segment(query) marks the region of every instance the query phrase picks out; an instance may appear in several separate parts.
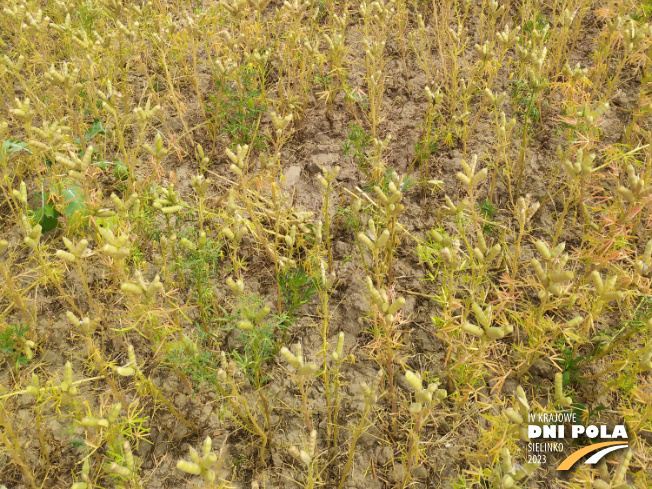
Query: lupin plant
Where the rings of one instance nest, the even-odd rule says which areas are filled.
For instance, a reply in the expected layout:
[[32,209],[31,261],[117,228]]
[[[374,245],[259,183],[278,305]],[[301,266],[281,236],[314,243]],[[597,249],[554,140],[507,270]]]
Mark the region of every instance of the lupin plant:
[[302,413],[307,430],[313,431],[313,427],[310,410],[308,404],[308,388],[314,375],[318,371],[318,366],[313,363],[306,363],[303,354],[303,350],[301,344],[297,343],[295,347],[295,351],[294,355],[287,347],[282,347],[280,351],[281,356],[287,361],[294,370],[294,380],[300,392],[302,405]]
[[448,396],[446,390],[438,388],[440,384],[438,380],[430,383],[424,388],[421,374],[408,370],[405,374],[405,379],[409,385],[414,390],[415,402],[411,403],[409,410],[413,420],[413,425],[410,432],[409,439],[409,443],[406,455],[406,475],[403,483],[403,487],[407,487],[412,479],[412,474],[411,470],[418,462],[418,448],[420,433],[427,418],[431,415],[432,409]]
[[221,478],[219,473],[223,470],[226,454],[226,439],[225,439],[217,455],[212,449],[212,440],[208,435],[204,440],[201,447],[201,456],[193,447],[189,447],[191,461],[179,460],[176,465],[177,469],[189,474],[201,477],[205,483],[204,487],[207,489],[213,489],[217,487],[222,487],[222,483],[217,484]]
[[312,429],[305,449],[300,449],[295,446],[291,446],[288,451],[295,460],[304,466],[306,471],[304,484],[304,488],[308,489],[312,489],[318,485],[320,471],[317,465],[318,459],[320,454],[317,451],[317,431]]

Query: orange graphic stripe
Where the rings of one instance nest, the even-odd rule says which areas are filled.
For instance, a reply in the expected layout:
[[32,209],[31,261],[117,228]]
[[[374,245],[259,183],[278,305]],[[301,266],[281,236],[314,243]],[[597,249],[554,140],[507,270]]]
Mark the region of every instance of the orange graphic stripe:
[[562,471],[569,470],[579,459],[590,453],[606,447],[614,445],[623,444],[623,440],[620,441],[604,442],[582,448],[582,449],[575,452],[565,459],[555,470]]

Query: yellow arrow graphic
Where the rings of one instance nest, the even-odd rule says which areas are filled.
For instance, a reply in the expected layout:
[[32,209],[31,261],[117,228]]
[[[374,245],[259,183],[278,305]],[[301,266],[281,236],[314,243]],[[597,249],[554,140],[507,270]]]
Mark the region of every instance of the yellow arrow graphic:
[[[611,442],[604,442],[593,445],[587,446],[576,452],[575,452],[565,459],[555,470],[562,471],[569,470],[578,460],[588,454],[606,447],[616,445],[622,445],[624,441],[613,441]],[[622,447],[625,448],[626,444]]]

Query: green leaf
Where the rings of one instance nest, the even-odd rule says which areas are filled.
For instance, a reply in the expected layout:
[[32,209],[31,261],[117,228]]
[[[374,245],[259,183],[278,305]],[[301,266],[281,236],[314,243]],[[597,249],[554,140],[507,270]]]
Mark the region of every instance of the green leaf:
[[84,194],[82,188],[75,183],[69,180],[63,182],[65,185],[61,193],[64,201],[63,205],[67,220],[71,224],[83,220],[87,213],[87,208],[84,199]]
[[116,179],[120,181],[124,181],[128,179],[130,174],[129,169],[122,161],[116,160],[113,172]]
[[94,122],[85,135],[85,141],[87,142],[91,140],[95,136],[98,134],[106,135],[106,132],[99,118],[94,118]]
[[33,212],[31,217],[34,221],[42,226],[42,230],[46,232],[56,228],[59,224],[58,220],[59,212],[55,209],[53,205],[48,203],[40,207]]
[[27,142],[19,142],[12,139],[7,139],[9,140],[4,141],[1,147],[0,152],[2,156],[8,155],[8,154],[20,151],[25,151],[30,154],[34,154],[27,148]]

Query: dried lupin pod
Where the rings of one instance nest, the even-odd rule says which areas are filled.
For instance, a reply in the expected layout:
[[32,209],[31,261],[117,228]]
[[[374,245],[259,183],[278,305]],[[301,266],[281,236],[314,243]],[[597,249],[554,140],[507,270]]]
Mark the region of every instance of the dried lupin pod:
[[563,375],[561,372],[557,372],[555,375],[554,389],[555,388],[554,394],[555,402],[559,405],[563,407],[567,407],[571,406],[573,401],[571,397],[563,396]]
[[336,275],[334,271],[332,271],[329,273],[326,272],[326,265],[323,260],[320,259],[320,276],[322,285],[326,290],[330,290],[334,284],[336,279]]
[[287,450],[294,459],[308,467],[315,455],[317,432],[316,430],[311,430],[310,437],[308,442],[307,451],[302,449],[300,451],[296,446],[292,446]]
[[532,203],[529,193],[525,197],[521,197],[517,200],[516,211],[517,218],[520,224],[523,226],[529,221],[530,221],[539,208],[541,203],[537,202]]
[[594,289],[596,294],[600,300],[606,303],[616,300],[622,300],[625,296],[624,292],[612,290],[615,288],[618,277],[617,275],[611,275],[604,280],[598,271],[594,270],[590,275],[594,283]]
[[32,226],[28,219],[25,215],[21,215],[21,226],[23,230],[26,235],[24,238],[24,243],[33,250],[37,251],[39,246],[41,235],[42,237],[42,226],[39,224]]
[[163,290],[163,285],[160,281],[159,275],[157,274],[151,283],[146,283],[143,278],[139,269],[134,272],[134,280],[131,282],[121,284],[121,290],[125,293],[131,294],[137,296],[144,296],[148,299],[152,299],[158,292]]
[[110,194],[110,198],[114,205],[119,216],[125,218],[128,216],[129,211],[133,206],[134,210],[134,213],[138,213],[139,206],[138,193],[133,192],[126,201],[122,201],[115,193]]
[[144,130],[148,122],[153,118],[160,113],[161,109],[161,105],[157,105],[151,108],[151,101],[148,97],[145,107],[136,107],[133,111],[137,118],[140,129]]
[[492,306],[490,305],[483,309],[474,301],[471,305],[474,315],[480,326],[477,326],[467,321],[462,327],[465,332],[482,339],[496,340],[504,337],[504,336],[513,332],[513,327],[511,324],[507,324],[500,326],[492,326],[493,319],[492,312]]
[[372,301],[378,308],[383,315],[386,321],[390,323],[394,321],[396,313],[402,308],[406,301],[404,297],[399,297],[390,304],[388,296],[385,291],[379,291],[374,287],[372,279],[367,276],[367,285],[370,295]]
[[46,80],[62,88],[70,101],[73,97],[78,94],[82,87],[81,83],[75,82],[79,75],[79,68],[75,67],[71,71],[68,63],[64,61],[61,71],[56,70],[54,64],[51,65],[50,70],[43,75]]
[[483,69],[487,68],[494,58],[494,54],[493,50],[494,46],[492,42],[486,40],[481,47],[478,43],[474,45],[474,49],[480,58]]
[[279,116],[274,110],[270,114],[277,138],[280,138],[282,134],[291,122],[292,122],[293,116],[292,114],[288,114],[287,116],[283,117]]
[[498,107],[503,103],[507,96],[507,92],[503,92],[500,94],[495,95],[491,90],[490,88],[485,88],[484,92],[487,97],[492,104],[496,107]]
[[343,359],[344,336],[344,335],[343,331],[338,334],[338,339],[335,350],[331,354],[331,358],[336,362],[341,362]]
[[30,130],[31,126],[30,125],[33,118],[35,114],[31,107],[31,103],[30,99],[26,97],[23,102],[17,98],[14,99],[15,107],[14,109],[10,109],[9,112],[21,122],[26,124]]
[[38,377],[34,372],[31,377],[33,383],[26,387],[26,392],[38,398],[42,394],[46,392],[45,388],[40,387],[40,382]]
[[305,364],[301,344],[299,343],[295,346],[296,355],[291,352],[288,348],[284,347],[281,348],[280,353],[291,366],[297,370],[300,377],[308,377],[315,373],[318,368],[316,364],[312,363]]
[[479,230],[477,234],[477,246],[473,250],[473,254],[475,259],[481,264],[491,264],[500,254],[502,249],[500,244],[496,243],[495,245],[490,248],[487,245],[482,230]]
[[635,264],[635,268],[638,273],[645,276],[652,273],[652,239],[647,242],[647,243],[641,258],[638,259]]
[[128,235],[124,234],[116,238],[113,232],[109,228],[98,227],[98,231],[106,243],[101,249],[102,252],[111,257],[119,260],[124,259],[130,255],[130,249],[127,243],[129,238]]
[[424,90],[428,99],[433,105],[437,105],[438,104],[443,100],[444,96],[439,87],[438,86],[437,90],[433,93],[428,85],[424,89]]
[[474,155],[469,166],[464,159],[461,162],[464,172],[457,172],[456,177],[465,185],[471,190],[481,183],[486,177],[488,173],[488,169],[484,168],[477,173],[475,172],[477,163],[477,155]]
[[610,107],[608,103],[604,103],[592,110],[587,104],[582,109],[577,111],[577,115],[585,120],[585,121],[588,126],[592,126]]
[[491,473],[495,487],[500,487],[506,489],[516,488],[516,483],[521,480],[529,477],[539,468],[540,464],[539,462],[533,463],[526,463],[522,465],[514,464],[508,448],[504,447],[501,452],[501,460],[500,467],[494,469]]
[[182,203],[175,189],[174,184],[170,183],[167,188],[163,187],[154,190],[154,196],[153,207],[161,211],[163,214],[168,215],[180,212]]
[[363,232],[358,233],[358,239],[373,252],[376,253],[384,249],[389,242],[390,234],[386,228],[378,235],[375,224],[372,219],[369,219],[368,225],[369,229],[365,235]]
[[127,478],[134,478],[136,475],[136,469],[135,461],[130,445],[129,441],[124,441],[123,445],[124,457],[124,466],[113,461],[106,469],[107,471],[121,476]]
[[[592,481],[593,489],[634,489],[634,486],[628,484],[626,479],[627,471],[633,455],[632,449],[629,447],[622,457],[612,478],[610,476],[609,471],[604,458],[599,462],[598,467],[600,478]],[[610,482],[605,482],[611,480]]]
[[163,141],[160,133],[158,131],[155,137],[155,141],[153,146],[145,143],[143,143],[143,146],[148,153],[156,158],[157,162],[161,160],[167,155],[168,151],[167,149],[163,147]]
[[70,361],[67,361],[64,367],[64,379],[58,386],[54,387],[61,392],[71,397],[77,396],[78,392],[77,388],[73,382],[73,378],[72,365]]
[[92,320],[87,316],[80,319],[74,313],[70,311],[66,311],[66,316],[69,321],[71,325],[78,329],[83,335],[88,337],[93,334],[99,322],[98,318]]
[[516,430],[518,433],[521,440],[528,442],[530,441],[528,434],[528,419],[530,411],[530,407],[524,391],[520,385],[519,385],[514,396],[514,407],[505,409],[505,414],[514,425]]
[[50,23],[50,18],[47,16],[44,17],[41,9],[38,9],[36,13],[33,15],[29,12],[25,12],[24,22],[22,26],[23,30],[26,30],[29,34],[33,36],[40,32],[45,32]]
[[81,421],[81,425],[86,428],[95,428],[108,429],[112,426],[114,426],[122,409],[122,404],[118,402],[113,405],[106,418],[100,418],[89,416],[84,417]]
[[228,277],[226,281],[227,285],[236,296],[239,295],[243,294],[244,290],[244,284],[242,280],[238,278],[235,282],[232,277]]
[[585,155],[584,151],[580,148],[577,152],[575,163],[571,162],[562,151],[560,146],[558,146],[557,151],[558,157],[563,164],[566,171],[571,178],[575,180],[590,174],[594,171],[594,167],[595,153],[590,153]]
[[57,257],[69,263],[75,263],[82,257],[88,246],[88,240],[84,239],[80,240],[75,246],[68,238],[64,237],[62,238],[68,251],[62,250],[57,250],[55,254]]
[[538,293],[540,300],[545,300],[552,295],[561,295],[563,291],[560,284],[574,278],[574,273],[571,271],[563,270],[568,260],[568,254],[561,254],[565,248],[565,243],[560,243],[552,251],[543,240],[538,240],[535,244],[535,246],[547,264],[545,270],[541,262],[536,258],[532,258],[530,262],[543,289]]
[[405,379],[415,392],[415,401],[410,406],[410,412],[414,415],[421,413],[425,409],[429,409],[435,406],[440,402],[447,397],[447,392],[443,389],[439,389],[439,382],[437,381],[429,384],[427,388],[423,388],[423,382],[420,374],[408,370],[405,374]]
[[77,482],[72,485],[70,489],[89,489],[91,481],[90,480],[90,467],[89,458],[86,458],[83,463],[82,467],[81,476],[82,482]]
[[645,180],[637,175],[634,168],[631,164],[628,164],[627,168],[629,188],[620,185],[617,189],[618,193],[629,203],[632,204],[640,201],[651,195],[652,195],[652,185],[645,182]]
[[235,173],[239,176],[242,176],[244,167],[245,159],[249,149],[248,145],[241,146],[239,143],[236,148],[236,154],[228,148],[225,149],[225,151],[232,163],[229,168]]
[[[55,122],[51,124],[47,121],[44,121],[41,128],[31,128],[35,134],[47,141],[46,143],[33,139],[28,140],[30,147],[36,148],[44,152],[57,151],[62,145],[65,142],[64,131],[70,131],[69,127],[59,125],[59,123]],[[2,137],[1,130],[0,131],[0,138]]]
[[212,487],[218,477],[221,470],[224,464],[226,455],[226,438],[224,441],[218,455],[212,451],[212,440],[208,435],[202,444],[201,451],[201,456],[193,447],[189,447],[190,457],[192,461],[181,460],[176,463],[176,468],[186,473],[199,476],[211,487]]
[[221,0],[219,5],[223,6],[237,21],[245,15],[246,11],[247,0],[232,0],[229,2],[225,0]]

